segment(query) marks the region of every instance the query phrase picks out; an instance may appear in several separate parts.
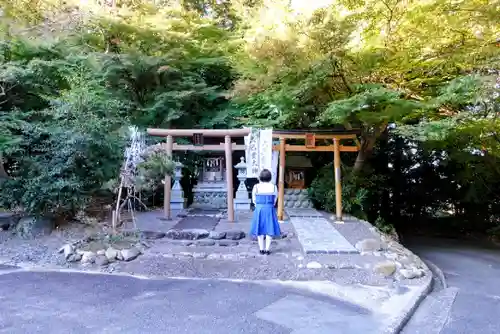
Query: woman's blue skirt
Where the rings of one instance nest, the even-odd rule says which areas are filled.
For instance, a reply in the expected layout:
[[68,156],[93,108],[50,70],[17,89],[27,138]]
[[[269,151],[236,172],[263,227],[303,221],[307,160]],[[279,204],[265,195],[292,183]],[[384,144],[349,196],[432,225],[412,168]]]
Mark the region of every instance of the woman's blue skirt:
[[254,212],[251,226],[250,235],[256,236],[263,235],[276,236],[280,236],[281,232],[275,208],[274,207],[274,195],[256,195],[256,199],[255,208]]

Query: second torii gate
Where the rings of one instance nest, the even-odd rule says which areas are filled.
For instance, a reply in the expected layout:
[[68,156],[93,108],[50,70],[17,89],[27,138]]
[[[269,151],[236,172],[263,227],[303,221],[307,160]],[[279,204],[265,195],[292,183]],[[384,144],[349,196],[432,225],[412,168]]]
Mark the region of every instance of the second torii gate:
[[[279,151],[278,208],[278,219],[283,220],[284,216],[284,199],[285,177],[285,158],[286,152],[334,152],[334,162],[336,209],[336,221],[341,223],[343,219],[342,208],[341,163],[340,152],[355,152],[359,151],[360,147],[357,137],[358,130],[277,130],[273,130],[273,138],[279,139],[279,144],[273,146],[273,151]],[[304,144],[287,144],[286,140],[304,140]],[[356,145],[342,145],[341,140],[353,142]],[[317,145],[319,141],[324,145]]]

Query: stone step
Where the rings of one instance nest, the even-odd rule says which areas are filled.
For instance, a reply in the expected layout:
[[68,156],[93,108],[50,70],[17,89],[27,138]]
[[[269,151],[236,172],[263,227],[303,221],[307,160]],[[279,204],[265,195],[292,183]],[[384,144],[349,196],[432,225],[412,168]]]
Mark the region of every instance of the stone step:
[[305,209],[309,208],[313,208],[313,206],[312,202],[308,200],[306,201],[295,201],[285,200],[284,207],[287,208],[301,208]]
[[450,287],[430,294],[424,299],[412,317],[400,333],[404,334],[439,334],[446,324],[453,304],[458,292],[458,288]]
[[306,189],[285,189],[285,195],[303,195],[308,196],[308,190]]

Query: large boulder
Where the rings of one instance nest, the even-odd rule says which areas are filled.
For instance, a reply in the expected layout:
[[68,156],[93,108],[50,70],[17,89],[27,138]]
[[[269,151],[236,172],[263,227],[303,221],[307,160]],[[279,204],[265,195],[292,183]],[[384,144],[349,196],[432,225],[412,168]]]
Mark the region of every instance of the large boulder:
[[234,230],[236,231],[227,231],[226,234],[226,239],[233,240],[240,240],[244,238],[245,238],[245,233],[242,231]]
[[375,273],[379,274],[385,277],[389,277],[393,275],[397,268],[397,264],[391,261],[385,261],[376,264],[373,269]]
[[366,252],[372,252],[379,251],[383,249],[383,244],[379,240],[369,238],[371,239],[365,239],[358,242],[355,244],[356,249],[363,253]]
[[141,253],[137,248],[133,247],[129,249],[125,249],[121,250],[120,254],[121,254],[120,258],[124,261],[131,261],[138,257]]
[[55,227],[55,222],[52,218],[46,217],[39,217],[29,216],[21,218],[15,227],[15,231],[20,237],[25,238],[35,238],[37,237],[51,234]]
[[95,264],[99,265],[100,266],[105,266],[109,264],[109,262],[108,258],[104,255],[97,255],[95,259]]
[[215,231],[211,231],[209,234],[209,238],[215,240],[220,240],[225,238],[226,237],[226,233],[224,232]]
[[0,212],[0,228],[3,230],[7,230],[12,227],[15,226],[19,218],[19,216],[14,213],[10,212]]
[[113,262],[114,261],[119,257],[118,254],[120,251],[112,247],[108,247],[105,252],[105,255],[109,262]]

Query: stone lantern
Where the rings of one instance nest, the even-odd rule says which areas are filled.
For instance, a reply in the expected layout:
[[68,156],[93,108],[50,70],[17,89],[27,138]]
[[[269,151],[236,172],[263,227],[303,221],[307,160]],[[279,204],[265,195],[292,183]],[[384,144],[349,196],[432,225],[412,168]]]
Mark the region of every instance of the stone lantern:
[[185,208],[185,203],[184,194],[181,186],[180,181],[182,177],[182,170],[183,164],[177,160],[175,163],[174,173],[173,177],[174,181],[172,188],[171,197],[171,202],[170,200],[172,210],[181,210]]
[[239,185],[237,189],[234,203],[235,207],[235,210],[242,210],[249,211],[251,202],[248,191],[246,187],[245,182],[247,178],[247,165],[245,162],[244,157],[241,157],[238,164],[234,166],[237,170],[237,177],[239,181]]

